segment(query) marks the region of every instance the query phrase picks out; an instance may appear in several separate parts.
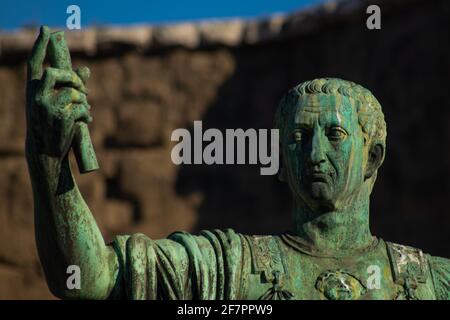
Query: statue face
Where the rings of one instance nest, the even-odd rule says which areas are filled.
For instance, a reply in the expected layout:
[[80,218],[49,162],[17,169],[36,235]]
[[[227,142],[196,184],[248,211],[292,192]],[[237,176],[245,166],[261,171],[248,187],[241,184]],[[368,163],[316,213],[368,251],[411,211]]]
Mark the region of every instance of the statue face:
[[324,212],[338,210],[352,199],[353,194],[362,187],[364,180],[364,168],[367,156],[363,133],[358,121],[358,117],[351,99],[343,95],[320,94],[312,94],[301,97],[297,105],[287,118],[285,134],[283,138],[283,154],[285,161],[287,180],[295,196],[299,197],[310,207]]

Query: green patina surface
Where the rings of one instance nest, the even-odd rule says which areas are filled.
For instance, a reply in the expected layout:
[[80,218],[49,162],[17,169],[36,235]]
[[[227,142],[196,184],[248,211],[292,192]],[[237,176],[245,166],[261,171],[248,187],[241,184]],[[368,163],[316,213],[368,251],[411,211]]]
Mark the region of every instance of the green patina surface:
[[[276,115],[275,125],[280,131],[280,147],[283,165],[279,172],[280,179],[289,184],[293,198],[293,229],[289,232],[264,236],[247,236],[228,230],[203,231],[198,236],[178,231],[165,239],[153,240],[142,234],[117,236],[112,244],[106,245],[95,221],[80,193],[69,166],[68,153],[73,147],[81,173],[98,168],[86,124],[91,121],[85,83],[90,73],[86,67],[73,71],[62,32],[51,34],[47,27],[42,27],[28,65],[27,104],[27,129],[26,152],[34,195],[36,238],[39,253],[49,287],[56,296],[69,299],[99,299],[116,298],[139,299],[298,299],[450,299],[450,260],[425,254],[419,249],[386,242],[372,235],[369,226],[369,199],[380,167],[385,157],[386,127],[380,104],[368,90],[354,83],[338,79],[317,79],[305,82],[290,90],[282,99]],[[79,265],[81,270],[81,289],[69,290],[66,285],[66,270],[69,265]],[[42,70],[47,48],[51,67]]]

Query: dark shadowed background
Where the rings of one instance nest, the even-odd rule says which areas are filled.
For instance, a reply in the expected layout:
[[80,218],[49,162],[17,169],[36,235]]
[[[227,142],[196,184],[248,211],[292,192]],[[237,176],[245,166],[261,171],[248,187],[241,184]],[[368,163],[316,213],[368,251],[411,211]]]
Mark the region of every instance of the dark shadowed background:
[[[203,120],[203,128],[271,128],[278,101],[289,88],[305,80],[325,76],[342,78],[359,83],[371,90],[383,107],[388,131],[386,160],[379,173],[372,197],[371,210],[372,233],[387,240],[418,247],[431,254],[450,257],[450,211],[447,205],[450,194],[450,110],[448,82],[450,75],[450,2],[443,0],[392,0],[370,2],[380,4],[382,15],[382,30],[367,30],[366,1],[346,1],[288,15],[255,20],[235,20],[153,27],[97,27],[67,34],[75,66],[88,65],[92,74],[88,84],[94,119],[91,133],[101,166],[100,171],[77,178],[81,189],[107,240],[117,233],[143,232],[154,238],[163,237],[176,230],[198,231],[205,228],[233,228],[239,232],[255,234],[282,231],[291,226],[289,189],[274,176],[259,176],[259,166],[230,166],[174,165],[171,161],[171,132],[178,127],[191,128],[194,120]],[[34,242],[32,196],[23,150],[25,133],[24,96],[26,59],[36,34],[36,29],[0,34],[0,298],[50,298],[42,274]]]

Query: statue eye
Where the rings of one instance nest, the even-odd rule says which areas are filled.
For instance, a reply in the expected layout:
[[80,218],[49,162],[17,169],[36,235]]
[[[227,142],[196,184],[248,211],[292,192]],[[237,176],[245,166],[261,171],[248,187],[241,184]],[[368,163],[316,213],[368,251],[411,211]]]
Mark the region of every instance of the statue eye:
[[293,140],[298,143],[299,142],[301,142],[302,138],[302,132],[299,130],[295,130],[293,134]]
[[343,129],[338,127],[334,127],[330,129],[329,130],[327,135],[330,140],[334,141],[338,141],[343,139],[347,136],[347,132]]

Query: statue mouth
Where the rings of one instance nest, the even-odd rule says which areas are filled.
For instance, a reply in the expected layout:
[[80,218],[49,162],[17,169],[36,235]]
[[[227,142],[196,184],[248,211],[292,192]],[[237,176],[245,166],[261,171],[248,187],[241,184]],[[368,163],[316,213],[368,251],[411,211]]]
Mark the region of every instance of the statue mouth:
[[331,182],[330,179],[331,178],[330,175],[327,174],[322,172],[316,172],[312,174],[311,173],[310,179],[311,183],[315,183],[319,182],[323,183],[327,183],[327,184]]

